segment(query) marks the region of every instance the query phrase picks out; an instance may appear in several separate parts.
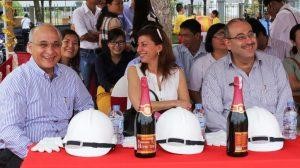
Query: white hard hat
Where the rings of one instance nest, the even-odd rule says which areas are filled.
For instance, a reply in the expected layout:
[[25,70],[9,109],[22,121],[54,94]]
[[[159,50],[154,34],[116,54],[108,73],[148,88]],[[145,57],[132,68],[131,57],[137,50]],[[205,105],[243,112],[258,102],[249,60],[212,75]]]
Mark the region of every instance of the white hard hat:
[[274,115],[265,109],[261,108],[255,106],[246,110],[246,111],[248,118],[248,149],[251,151],[257,151],[261,152],[276,151],[282,149],[284,141],[278,122]]
[[180,107],[176,107],[178,108],[173,108],[163,113],[158,120],[156,126],[156,133],[157,141],[162,148],[167,151],[172,153],[179,154],[193,154],[202,153],[204,145],[204,140],[201,131],[200,125],[198,120],[196,116],[191,112]]
[[67,133],[64,139],[65,149],[68,154],[76,156],[87,157],[93,157],[105,155],[109,152],[111,148],[115,146],[116,142],[116,138],[114,135],[113,127],[112,123],[108,117],[103,113],[97,110],[89,109],[91,110],[86,110],[79,113],[73,117],[69,124],[68,128]]

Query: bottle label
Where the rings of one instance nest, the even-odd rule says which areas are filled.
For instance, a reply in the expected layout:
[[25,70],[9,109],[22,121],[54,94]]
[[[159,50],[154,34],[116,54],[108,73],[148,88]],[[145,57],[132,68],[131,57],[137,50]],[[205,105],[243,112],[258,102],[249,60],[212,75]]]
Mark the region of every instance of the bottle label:
[[137,134],[136,138],[137,142],[137,153],[144,154],[155,153],[156,151],[156,141],[155,134],[146,134],[148,135]]
[[244,105],[242,104],[235,104],[237,105],[232,105],[231,108],[232,113],[233,112],[244,113],[245,112]]
[[145,105],[140,105],[139,112],[140,112],[144,115],[149,117],[150,116],[152,115],[151,108],[150,104],[143,104]]
[[248,139],[248,132],[235,132],[235,151],[236,153],[245,152],[247,151]]

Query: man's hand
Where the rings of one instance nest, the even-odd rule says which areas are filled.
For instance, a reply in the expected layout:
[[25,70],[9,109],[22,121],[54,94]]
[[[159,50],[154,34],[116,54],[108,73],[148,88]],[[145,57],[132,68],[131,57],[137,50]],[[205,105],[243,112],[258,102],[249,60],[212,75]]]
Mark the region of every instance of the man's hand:
[[32,146],[31,151],[45,152],[46,150],[46,152],[51,153],[53,151],[59,152],[61,150],[58,148],[63,147],[63,142],[61,138],[62,137],[46,137],[44,138],[37,144],[33,147]]

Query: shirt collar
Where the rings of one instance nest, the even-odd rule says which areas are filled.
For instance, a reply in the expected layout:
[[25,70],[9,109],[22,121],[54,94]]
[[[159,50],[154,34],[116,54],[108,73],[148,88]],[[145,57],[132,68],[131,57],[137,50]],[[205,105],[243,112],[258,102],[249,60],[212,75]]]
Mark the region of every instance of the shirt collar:
[[[203,41],[202,43],[201,41],[200,46],[194,57],[195,58],[196,58],[203,55],[207,54],[206,50],[205,49]],[[188,48],[182,44],[182,46],[184,50],[184,51],[188,53],[192,56],[192,55]]]
[[[225,62],[228,68],[235,68],[237,67],[233,64],[232,59],[231,53],[230,52],[224,57],[226,57],[226,61]],[[263,61],[262,57],[264,57],[256,52],[255,53],[255,63],[254,61],[253,67],[257,67],[255,66],[263,64],[262,63],[262,59]]]
[[[38,66],[32,56],[28,62],[29,66],[31,66],[34,72],[41,76],[45,77],[49,77],[49,75],[43,70]],[[54,68],[54,78],[59,77],[62,73],[61,67],[60,66],[62,65],[56,64]]]
[[[86,13],[91,12],[93,14],[91,10],[87,7],[86,3],[83,4],[84,12]],[[96,10],[95,15],[96,15],[101,12],[101,9],[100,8],[96,6]]]

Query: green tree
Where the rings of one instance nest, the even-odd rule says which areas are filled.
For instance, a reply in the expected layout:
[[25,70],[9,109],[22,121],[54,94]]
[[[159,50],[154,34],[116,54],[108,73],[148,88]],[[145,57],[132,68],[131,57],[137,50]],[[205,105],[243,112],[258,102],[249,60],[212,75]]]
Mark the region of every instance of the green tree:
[[13,15],[18,16],[23,16],[24,15],[24,11],[22,5],[18,2],[14,2],[16,1],[12,2],[12,6],[14,10],[15,8],[15,14]]
[[37,22],[44,22],[44,15],[43,8],[44,0],[41,0],[41,6],[40,5],[40,0],[33,0],[34,4],[35,13],[35,17]]

